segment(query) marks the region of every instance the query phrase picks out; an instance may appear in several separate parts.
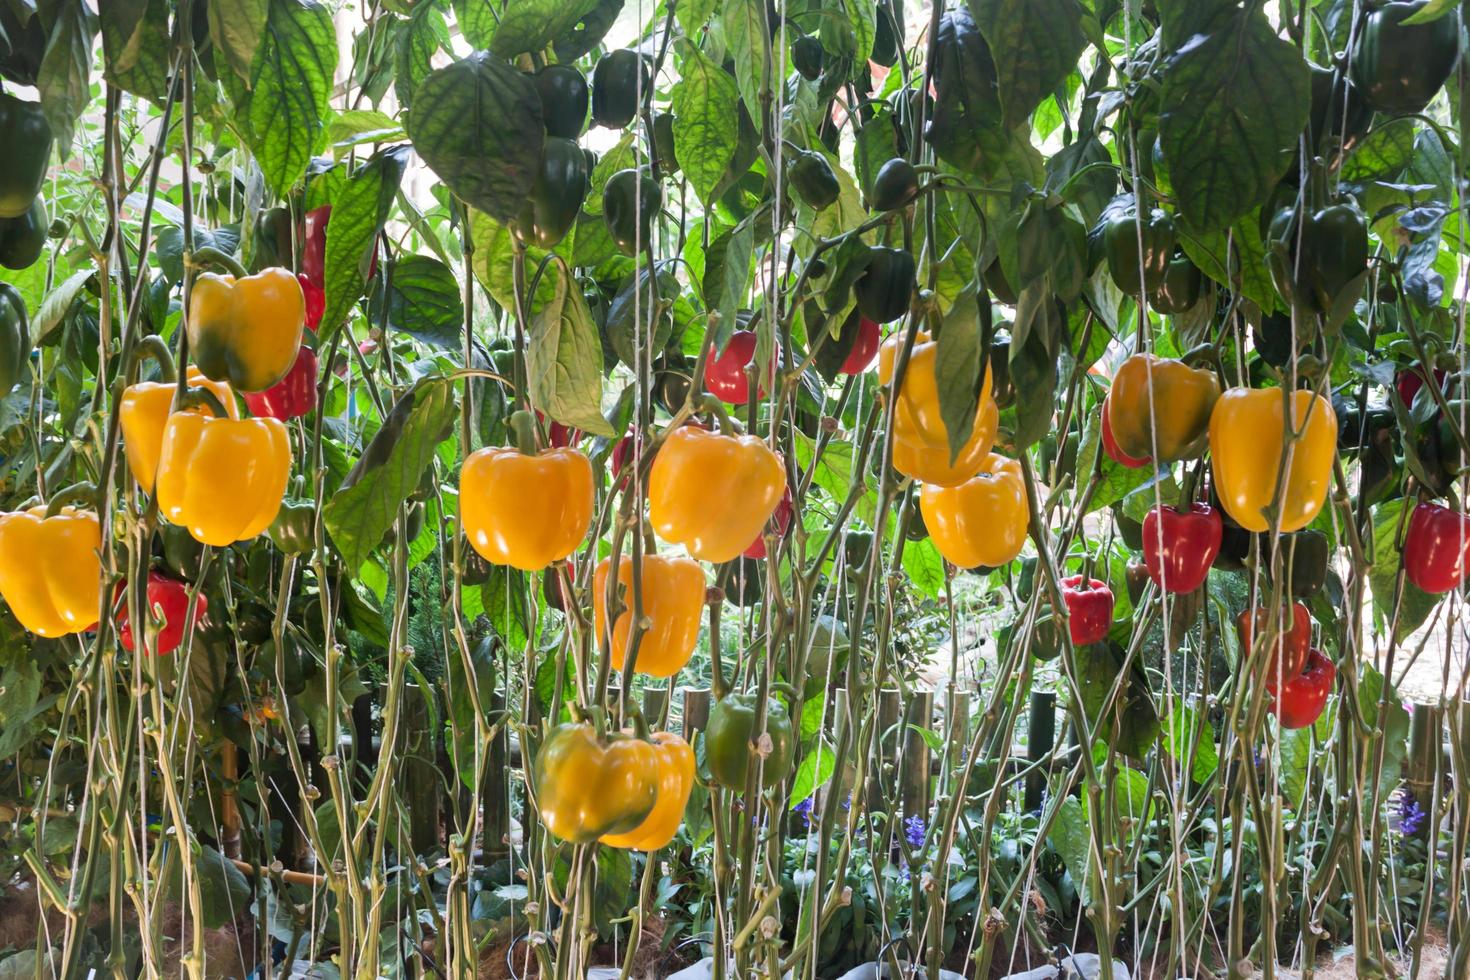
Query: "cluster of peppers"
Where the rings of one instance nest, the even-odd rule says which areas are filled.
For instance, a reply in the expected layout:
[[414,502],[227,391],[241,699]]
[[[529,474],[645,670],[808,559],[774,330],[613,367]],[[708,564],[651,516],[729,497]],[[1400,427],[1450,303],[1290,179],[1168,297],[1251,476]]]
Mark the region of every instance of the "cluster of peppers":
[[0,164],[0,266],[16,270],[28,268],[40,258],[49,230],[45,201],[41,194],[53,143],[52,132],[39,103],[23,100],[7,93],[0,93],[0,143],[6,147],[4,162]]

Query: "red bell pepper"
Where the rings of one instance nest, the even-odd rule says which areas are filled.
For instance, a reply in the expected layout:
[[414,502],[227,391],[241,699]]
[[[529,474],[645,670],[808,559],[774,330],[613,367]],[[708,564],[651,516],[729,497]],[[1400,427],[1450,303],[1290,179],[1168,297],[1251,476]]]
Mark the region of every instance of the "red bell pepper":
[[1403,548],[1403,561],[1407,579],[1426,593],[1438,594],[1457,589],[1464,581],[1467,568],[1470,564],[1470,518],[1449,508],[1431,502],[1419,502],[1411,516]]
[[[757,336],[753,331],[739,330],[731,335],[723,352],[712,358],[706,367],[705,384],[707,390],[724,402],[737,405],[749,402],[749,383],[746,370],[754,358],[757,345]],[[764,398],[767,392],[761,384],[757,390],[757,398]],[[774,368],[775,357],[773,352],[771,364]]]
[[316,407],[319,366],[315,352],[303,345],[299,350],[295,363],[282,380],[264,392],[252,393],[242,393],[250,412],[257,417],[268,417],[286,420],[306,415]]
[[865,317],[860,317],[858,333],[853,345],[839,370],[840,375],[857,375],[863,373],[872,365],[880,346],[881,337],[879,324]]
[[[790,526],[793,513],[793,508],[789,485],[785,490],[768,523],[773,526],[778,537],[784,537]],[[768,556],[763,530],[743,553],[744,558],[762,559]]]
[[323,288],[310,280],[305,274],[297,274],[298,281],[301,286],[305,302],[305,326],[314,331],[318,328],[325,309],[325,296]]
[[635,460],[641,447],[641,441],[634,432],[629,432],[614,446],[610,458],[611,468],[614,478],[620,477],[624,468],[631,462]]
[[[152,651],[160,655],[171,653],[182,644],[188,612],[188,584],[150,570],[146,590],[146,607],[149,613],[162,621]],[[125,650],[133,651],[135,642],[127,603],[122,603],[117,611],[116,622],[119,639]],[[194,609],[195,622],[202,618],[208,607],[207,598],[201,594],[195,598]],[[114,593],[114,604],[121,599],[126,588],[126,582],[119,582]]]
[[1220,549],[1223,535],[1223,522],[1219,511],[1204,503],[1196,502],[1185,513],[1172,506],[1159,506],[1150,510],[1143,522],[1143,544],[1144,560],[1150,577],[1165,591],[1173,593],[1191,593],[1202,586]]
[[1271,709],[1277,716],[1283,728],[1300,729],[1312,725],[1322,714],[1335,677],[1335,664],[1319,650],[1309,650],[1304,669],[1295,677],[1283,684],[1279,695],[1273,698]]
[[1080,646],[1106,640],[1111,624],[1114,605],[1114,597],[1109,587],[1102,581],[1095,579],[1086,579],[1080,574],[1061,580],[1062,598],[1067,607],[1069,618],[1069,631],[1073,646]]
[[[1268,657],[1264,671],[1267,684],[1273,688],[1278,678],[1291,679],[1298,675],[1307,661],[1311,638],[1311,620],[1306,607],[1300,603],[1293,603],[1291,610],[1291,621],[1287,624],[1285,608],[1278,610],[1281,620],[1276,643],[1275,658]],[[1257,606],[1254,610],[1243,611],[1237,619],[1238,632],[1246,657],[1251,651],[1257,630],[1269,631],[1271,610]]]
[[[1423,388],[1425,378],[1420,367],[1415,367],[1398,371],[1396,376],[1395,385],[1401,399],[1406,407],[1412,408],[1414,400],[1418,392]],[[1447,372],[1436,368],[1432,373],[1436,387],[1442,385]]]
[[1101,439],[1104,453],[1115,462],[1127,468],[1139,468],[1149,465],[1152,461],[1151,456],[1142,458],[1130,456],[1121,449],[1114,436],[1110,423],[1108,398],[1105,396],[1101,408],[1101,422],[1102,428]]
[[[300,273],[320,289],[324,289],[325,283],[324,275],[327,228],[332,209],[332,205],[324,205],[308,212],[305,217],[304,240]],[[377,250],[375,245],[368,276],[370,281],[377,273]]]

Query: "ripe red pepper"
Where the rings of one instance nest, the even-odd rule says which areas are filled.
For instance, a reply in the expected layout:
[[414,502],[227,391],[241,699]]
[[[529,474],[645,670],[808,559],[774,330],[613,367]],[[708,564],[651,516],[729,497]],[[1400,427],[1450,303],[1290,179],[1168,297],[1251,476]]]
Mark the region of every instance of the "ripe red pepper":
[[[188,611],[188,584],[150,570],[146,592],[147,610],[163,622],[156,637],[155,654],[164,655],[172,652],[182,644]],[[134,651],[134,639],[127,603],[122,603],[117,613],[116,622],[120,643],[129,652]],[[195,598],[194,618],[196,623],[203,617],[208,605],[206,597],[201,594]],[[127,582],[119,582],[114,593],[114,604],[122,598]]]
[[536,417],[539,422],[546,426],[548,444],[553,448],[566,448],[574,445],[581,440],[583,434],[580,430],[572,428],[553,420],[549,422],[540,410],[536,410]]
[[319,366],[315,353],[308,347],[302,346],[292,367],[281,381],[263,392],[242,394],[252,415],[287,420],[306,415],[316,407]]
[[1403,548],[1403,562],[1408,580],[1426,593],[1438,594],[1457,589],[1464,581],[1467,569],[1470,565],[1470,517],[1436,503],[1420,502],[1411,516]]
[[[1401,370],[1396,374],[1395,385],[1401,399],[1406,407],[1412,408],[1415,396],[1423,388],[1425,379],[1421,367]],[[1436,387],[1441,386],[1447,373],[1440,369],[1434,369],[1433,374]]]
[[318,328],[325,309],[325,296],[323,288],[312,281],[303,274],[298,274],[297,278],[301,286],[305,302],[305,326],[314,331]]
[[1220,548],[1223,535],[1223,522],[1219,512],[1207,504],[1196,502],[1185,513],[1170,505],[1152,508],[1143,521],[1143,544],[1144,560],[1150,577],[1165,591],[1176,593],[1191,593],[1203,585]]
[[[709,361],[705,375],[705,384],[708,391],[726,403],[739,405],[749,402],[749,384],[746,370],[754,358],[757,345],[757,336],[753,331],[739,330],[731,335],[723,352]],[[766,394],[764,387],[759,385],[756,398],[764,398]],[[773,352],[771,364],[774,368],[775,357]]]
[[1312,725],[1322,714],[1336,674],[1335,664],[1319,650],[1309,650],[1304,669],[1295,677],[1283,684],[1279,695],[1272,700],[1271,709],[1278,717],[1283,728],[1298,729]]
[[614,478],[621,476],[624,467],[636,459],[641,446],[641,441],[635,433],[631,432],[616,443],[610,457],[611,468]]
[[[793,508],[789,485],[768,522],[773,526],[778,537],[783,537],[789,529],[793,512]],[[768,556],[763,530],[743,553],[744,557],[754,559],[762,559]]]
[[1102,581],[1094,579],[1085,580],[1081,574],[1062,579],[1061,585],[1062,597],[1068,609],[1071,641],[1075,647],[1098,642],[1106,639],[1111,625],[1114,605],[1114,597],[1109,587]]
[[1115,462],[1127,468],[1138,468],[1149,465],[1152,461],[1151,457],[1133,457],[1124,452],[1118,444],[1112,430],[1109,415],[1109,401],[1105,396],[1101,409],[1101,421],[1102,429],[1101,438],[1103,449],[1106,455]]
[[881,340],[879,324],[865,317],[860,317],[858,334],[845,360],[839,369],[839,373],[846,375],[859,375],[871,367],[879,349]]
[[[1273,690],[1278,678],[1289,680],[1299,675],[1307,661],[1311,639],[1311,620],[1306,607],[1300,603],[1293,603],[1291,610],[1291,623],[1285,623],[1285,609],[1278,610],[1282,620],[1279,629],[1274,659],[1269,656],[1263,669],[1267,685]],[[1242,611],[1237,620],[1237,627],[1244,651],[1243,655],[1248,656],[1252,648],[1256,630],[1267,631],[1270,627],[1270,610],[1258,606],[1253,610]]]
[[331,205],[325,205],[307,212],[305,219],[305,228],[301,267],[301,274],[320,289],[324,288],[324,268],[326,241],[326,231],[331,212]]

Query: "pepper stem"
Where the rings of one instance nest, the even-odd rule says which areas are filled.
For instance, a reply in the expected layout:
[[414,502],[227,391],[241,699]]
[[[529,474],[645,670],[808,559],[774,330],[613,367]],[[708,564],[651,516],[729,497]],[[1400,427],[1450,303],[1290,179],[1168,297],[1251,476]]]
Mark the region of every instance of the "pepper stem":
[[202,407],[207,409],[217,418],[223,419],[229,417],[229,412],[215,393],[207,388],[199,387],[187,387],[177,399],[175,411],[183,411],[191,408]]
[[538,453],[534,418],[530,412],[525,410],[518,410],[510,415],[509,424],[514,445],[525,455],[534,456]]
[[233,257],[214,247],[204,247],[195,250],[190,254],[188,264],[196,268],[202,268],[209,265],[215,265],[223,268],[238,279],[242,279],[250,275],[241,263]]
[[650,729],[640,707],[634,704],[629,706],[628,717],[638,738],[647,741],[650,737]]
[[723,403],[715,395],[706,395],[702,401],[701,407],[703,411],[713,414],[717,417],[721,433],[725,435],[736,435],[737,431],[731,418]]
[[98,494],[98,489],[95,483],[88,481],[73,484],[64,488],[53,495],[48,502],[45,517],[50,518],[58,515],[65,506],[83,503],[88,504],[95,508]]
[[157,335],[149,335],[136,341],[125,367],[124,375],[130,383],[136,379],[139,366],[146,360],[153,360],[158,368],[160,380],[166,383],[176,381],[177,373],[171,352],[167,344]]

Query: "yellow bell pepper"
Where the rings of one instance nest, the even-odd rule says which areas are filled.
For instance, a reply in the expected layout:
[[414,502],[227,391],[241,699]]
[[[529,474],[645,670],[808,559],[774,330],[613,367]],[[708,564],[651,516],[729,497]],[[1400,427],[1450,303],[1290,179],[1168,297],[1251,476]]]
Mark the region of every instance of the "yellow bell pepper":
[[[643,614],[650,624],[642,635],[634,668],[637,673],[663,678],[675,675],[690,660],[698,635],[705,601],[705,579],[699,564],[686,557],[645,554],[642,560],[640,596]],[[626,671],[625,659],[632,614],[633,562],[627,554],[620,557],[617,581],[623,592],[623,608],[613,625],[610,639],[612,662]],[[601,560],[595,571],[593,587],[595,635],[600,639],[604,636],[611,558]]]
[[576,843],[590,843],[607,834],[628,834],[638,830],[656,806],[660,784],[658,753],[653,743],[619,734],[601,740],[592,724],[562,724],[552,729],[536,755],[533,778],[536,805],[543,825],[553,836]]
[[206,377],[219,381],[228,381],[238,392],[264,392],[282,379],[295,364],[302,339],[306,314],[304,293],[295,275],[285,268],[268,268],[255,275],[241,277],[204,273],[197,276],[192,287],[187,324],[190,352]]
[[196,540],[216,547],[254,538],[269,528],[281,506],[293,460],[285,424],[271,418],[237,419],[177,410],[170,415],[164,431],[156,482],[156,497],[161,513],[171,523],[185,527]]
[[476,451],[467,457],[462,467],[459,500],[461,524],[473,549],[489,562],[535,572],[571,555],[587,535],[594,509],[594,483],[592,467],[585,454],[570,448],[552,448],[530,456],[515,448],[493,447]]
[[[119,418],[125,453],[129,469],[138,485],[148,494],[153,492],[164,433],[177,387],[173,381],[134,383],[125,389],[119,401]],[[230,418],[239,418],[236,400],[228,384],[207,379],[197,367],[191,366],[188,375],[190,385],[209,389],[225,408]],[[204,408],[191,408],[187,411],[204,412]]]
[[1026,540],[1029,520],[1027,494],[1019,462],[991,453],[975,476],[958,487],[925,485],[920,488],[919,503],[925,526],[941,555],[952,564],[965,568],[1002,566],[1018,556]]
[[666,541],[682,544],[692,556],[714,563],[727,562],[737,557],[760,535],[784,493],[785,475],[781,459],[756,437],[718,434],[693,426],[683,426],[669,433],[654,459],[648,480],[649,518],[656,533]]
[[1128,456],[1139,459],[1155,458],[1164,463],[1198,457],[1204,449],[1212,411],[1220,394],[1219,382],[1213,370],[1193,368],[1179,360],[1159,358],[1147,353],[1132,355],[1120,366],[1108,395],[1109,425],[1118,447]]
[[[1209,440],[1216,493],[1227,513],[1244,529],[1258,533],[1272,529],[1268,511],[1276,496],[1278,478],[1286,462],[1285,399],[1282,389],[1228,389],[1215,405],[1209,424]],[[1292,428],[1303,432],[1292,446],[1292,456],[1282,486],[1278,527],[1282,533],[1298,531],[1311,523],[1322,508],[1330,483],[1337,449],[1338,422],[1329,400],[1305,390],[1291,392]]]
[[671,842],[680,825],[694,784],[695,758],[693,750],[681,736],[667,731],[651,734],[650,739],[655,751],[657,789],[655,806],[637,827],[628,832],[604,834],[600,839],[601,843],[618,848],[655,851]]
[[101,537],[97,513],[68,506],[48,518],[45,505],[22,511],[0,514],[0,592],[23,627],[42,637],[57,637],[86,631],[96,625],[102,592]]
[[[994,443],[998,427],[999,411],[992,394],[992,374],[988,367],[981,386],[971,433],[957,455],[952,457],[947,427],[941,415],[936,371],[938,346],[926,332],[917,333],[894,409],[893,438],[893,466],[898,472],[922,482],[942,486],[959,486],[978,472]],[[884,342],[879,351],[879,381],[891,387],[903,336],[897,332]]]

